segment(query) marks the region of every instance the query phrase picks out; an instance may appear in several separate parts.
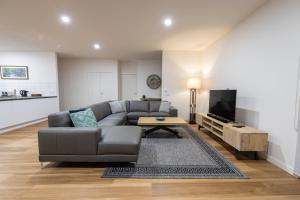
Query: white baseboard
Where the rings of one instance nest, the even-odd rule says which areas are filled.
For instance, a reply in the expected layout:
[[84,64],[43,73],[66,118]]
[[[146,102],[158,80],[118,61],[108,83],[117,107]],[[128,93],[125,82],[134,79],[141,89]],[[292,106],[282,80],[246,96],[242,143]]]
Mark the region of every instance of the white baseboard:
[[267,160],[278,167],[282,169],[290,174],[294,176],[296,176],[294,170],[294,168],[292,166],[288,165],[287,165],[284,163],[283,163],[277,159],[271,156],[268,156]]
[[31,125],[39,123],[47,120],[47,118],[43,118],[39,119],[31,121],[25,123],[19,124],[12,126],[1,129],[0,130],[0,134],[1,134],[11,131],[25,127]]

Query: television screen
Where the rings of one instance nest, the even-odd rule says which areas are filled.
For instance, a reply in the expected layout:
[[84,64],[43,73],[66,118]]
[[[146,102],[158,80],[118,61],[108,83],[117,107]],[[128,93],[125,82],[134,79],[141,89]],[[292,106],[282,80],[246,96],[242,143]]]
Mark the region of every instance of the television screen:
[[236,98],[236,96],[237,90],[210,90],[209,107],[209,113],[218,116],[216,117],[221,117],[231,121],[235,121]]

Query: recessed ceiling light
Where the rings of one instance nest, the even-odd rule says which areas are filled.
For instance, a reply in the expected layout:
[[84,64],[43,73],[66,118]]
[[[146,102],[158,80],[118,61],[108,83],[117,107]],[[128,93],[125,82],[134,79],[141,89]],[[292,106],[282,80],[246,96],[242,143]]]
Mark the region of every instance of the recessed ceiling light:
[[93,46],[95,50],[97,50],[101,49],[101,48],[100,44],[96,43],[93,45]]
[[71,18],[69,16],[65,15],[61,15],[60,18],[61,22],[65,24],[70,24],[71,22]]
[[172,19],[168,17],[169,18],[165,18],[163,22],[163,24],[167,27],[171,27],[173,24],[173,20]]

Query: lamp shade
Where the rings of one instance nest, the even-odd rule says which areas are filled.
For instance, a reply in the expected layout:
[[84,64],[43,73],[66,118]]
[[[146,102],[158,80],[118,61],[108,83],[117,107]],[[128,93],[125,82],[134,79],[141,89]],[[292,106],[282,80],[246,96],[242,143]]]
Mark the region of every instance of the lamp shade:
[[201,79],[199,78],[191,78],[189,79],[188,79],[187,83],[187,87],[190,89],[197,89],[201,88]]

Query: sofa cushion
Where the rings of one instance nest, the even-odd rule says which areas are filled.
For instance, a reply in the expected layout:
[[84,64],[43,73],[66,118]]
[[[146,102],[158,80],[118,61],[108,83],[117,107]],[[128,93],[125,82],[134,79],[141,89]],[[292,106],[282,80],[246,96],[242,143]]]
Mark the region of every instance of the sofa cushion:
[[94,113],[95,116],[97,121],[99,121],[106,117],[107,116],[111,114],[111,112],[109,102],[101,102],[103,103],[99,103],[91,105],[90,107]]
[[159,112],[159,108],[160,108],[161,101],[150,101],[149,104],[149,112]]
[[100,127],[107,126],[112,126],[123,125],[125,123],[125,119],[109,119],[105,118],[103,119],[98,122],[98,126]]
[[81,111],[76,112],[74,113],[70,113],[70,116],[73,123],[75,127],[97,127],[97,122],[93,112],[89,107],[88,109]]
[[159,108],[159,112],[165,112],[169,113],[170,111],[171,103],[166,101],[162,101]]
[[139,117],[145,117],[149,116],[149,113],[147,112],[131,112],[127,114],[127,118],[130,120],[138,120]]
[[98,144],[98,155],[101,155],[106,154],[104,155],[121,154],[134,155],[138,154],[139,149],[141,140],[142,133],[142,129],[141,127],[133,126],[115,126],[117,127],[112,127],[108,130],[106,132],[105,137],[104,135],[102,139]]
[[105,126],[109,126],[122,125],[126,123],[127,115],[127,113],[125,112],[121,113],[118,113],[112,114],[106,117],[98,122],[98,126],[102,127]]
[[126,119],[127,117],[127,113],[125,112],[119,112],[121,113],[116,113],[109,115],[106,117],[104,118],[107,119]]
[[166,117],[170,116],[170,114],[165,112],[151,112],[150,111],[149,116],[154,117]]
[[114,113],[125,112],[126,112],[126,106],[125,101],[111,101],[113,102],[109,102],[109,103],[111,109],[111,111],[114,115]]
[[107,132],[109,132],[110,129],[116,126],[102,126],[100,127],[101,129],[101,136],[104,137],[105,136]]
[[130,112],[148,112],[149,110],[149,102],[147,101],[130,101]]

